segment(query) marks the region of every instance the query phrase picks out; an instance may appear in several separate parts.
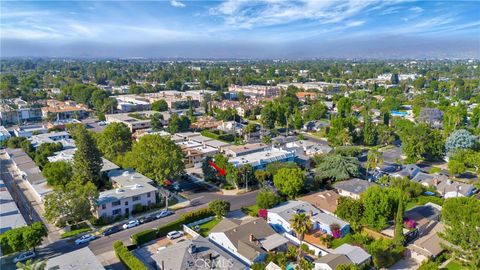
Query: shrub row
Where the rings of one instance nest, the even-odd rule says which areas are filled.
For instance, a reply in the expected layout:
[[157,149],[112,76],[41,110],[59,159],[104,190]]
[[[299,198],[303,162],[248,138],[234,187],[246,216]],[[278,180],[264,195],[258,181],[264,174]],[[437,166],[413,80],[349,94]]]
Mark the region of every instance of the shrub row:
[[220,140],[228,142],[232,142],[235,140],[235,136],[231,134],[220,132],[213,132],[208,130],[204,130],[200,133],[204,136],[207,137],[214,139]]
[[213,215],[215,214],[207,208],[206,208],[186,213],[180,216],[177,220],[173,221],[155,229],[149,229],[132,235],[131,238],[133,244],[140,245],[161,237],[165,236],[169,232],[175,230],[181,230],[183,224],[187,224]]
[[147,270],[147,268],[138,258],[134,256],[132,252],[128,250],[126,246],[120,241],[115,241],[113,245],[113,247],[117,256],[122,263],[130,270]]

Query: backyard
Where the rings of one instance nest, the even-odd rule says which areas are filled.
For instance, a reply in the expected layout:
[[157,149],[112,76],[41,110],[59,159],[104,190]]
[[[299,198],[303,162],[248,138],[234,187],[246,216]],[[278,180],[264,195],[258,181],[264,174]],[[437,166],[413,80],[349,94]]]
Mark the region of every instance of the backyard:
[[200,228],[197,230],[196,231],[201,235],[204,237],[208,237],[209,232],[221,221],[221,219],[215,218],[210,221],[197,226]]

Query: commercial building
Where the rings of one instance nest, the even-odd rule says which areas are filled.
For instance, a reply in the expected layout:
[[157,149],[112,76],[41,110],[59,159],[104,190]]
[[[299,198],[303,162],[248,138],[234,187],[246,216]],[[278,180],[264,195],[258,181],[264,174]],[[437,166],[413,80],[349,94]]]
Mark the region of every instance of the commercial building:
[[159,113],[155,111],[143,111],[141,112],[131,113],[109,114],[106,115],[106,121],[109,123],[122,123],[129,127],[132,133],[140,129],[145,129],[150,128],[150,117],[154,114]]
[[271,147],[271,148],[261,151],[234,157],[229,159],[230,163],[237,167],[241,167],[247,164],[251,165],[253,169],[263,169],[269,164],[275,162],[294,162],[296,155],[294,151],[290,151],[279,148]]
[[143,206],[148,206],[156,203],[156,194],[157,188],[153,186],[153,180],[139,173],[129,170],[113,170],[108,173],[113,189],[101,192],[97,201],[97,207],[94,212],[94,214],[97,218],[104,217],[109,217],[119,215],[131,214],[136,204],[139,204]]
[[72,148],[75,147],[75,143],[68,132],[64,131],[47,133],[42,134],[34,135],[29,138],[28,139],[34,148],[36,148],[45,143],[60,143],[62,144],[64,149]]
[[34,135],[32,134],[40,134],[47,133],[48,131],[48,129],[44,126],[42,124],[38,124],[36,125],[23,125],[18,127],[13,130],[14,135],[18,137],[23,137],[28,138],[32,136]]
[[4,103],[0,105],[0,125],[8,125],[19,124],[27,122],[41,121],[42,117],[41,104],[39,103],[33,103],[27,102],[19,98],[4,100]]
[[46,102],[47,107],[42,107],[42,117],[44,118],[60,120],[78,119],[82,119],[87,117],[92,110],[87,106],[83,104],[78,104],[74,101],[60,101],[51,99]]
[[242,86],[236,85],[230,85],[228,89],[229,93],[230,92],[242,93],[247,96],[264,97],[273,97],[278,96],[280,90],[279,88],[275,86],[253,85]]
[[237,157],[246,155],[251,154],[257,152],[261,152],[271,147],[267,145],[262,143],[251,143],[253,144],[237,145],[232,145],[229,147],[225,147],[224,151],[227,156],[233,157]]

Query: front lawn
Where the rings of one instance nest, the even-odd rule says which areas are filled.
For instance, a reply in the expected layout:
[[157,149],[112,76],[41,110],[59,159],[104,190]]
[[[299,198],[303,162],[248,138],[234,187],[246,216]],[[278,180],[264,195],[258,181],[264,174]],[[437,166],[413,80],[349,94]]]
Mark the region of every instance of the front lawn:
[[417,197],[412,199],[406,204],[405,209],[408,210],[416,206],[423,205],[429,202],[431,202],[441,206],[443,205],[443,199],[435,196],[433,196],[421,195]]
[[458,261],[452,260],[451,262],[446,265],[447,266],[441,269],[448,270],[460,270],[467,269],[467,268],[461,265]]
[[72,226],[71,231],[64,233],[61,236],[61,238],[66,238],[74,236],[87,232],[91,231],[91,229],[89,225],[85,223],[81,223],[75,226]]
[[215,218],[210,221],[206,223],[199,225],[200,229],[199,229],[198,233],[204,237],[208,237],[209,232],[221,221],[221,219]]

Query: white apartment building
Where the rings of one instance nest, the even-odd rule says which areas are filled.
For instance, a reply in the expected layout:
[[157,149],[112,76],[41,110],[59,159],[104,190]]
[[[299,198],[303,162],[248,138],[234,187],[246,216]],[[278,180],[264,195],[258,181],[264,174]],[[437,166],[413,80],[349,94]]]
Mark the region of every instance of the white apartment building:
[[114,170],[107,173],[114,188],[100,193],[97,202],[97,207],[94,214],[97,218],[104,217],[109,217],[119,215],[124,215],[132,212],[136,204],[139,204],[145,206],[151,205],[156,203],[156,194],[157,188],[153,186],[153,180],[152,180],[141,174],[130,170]]

